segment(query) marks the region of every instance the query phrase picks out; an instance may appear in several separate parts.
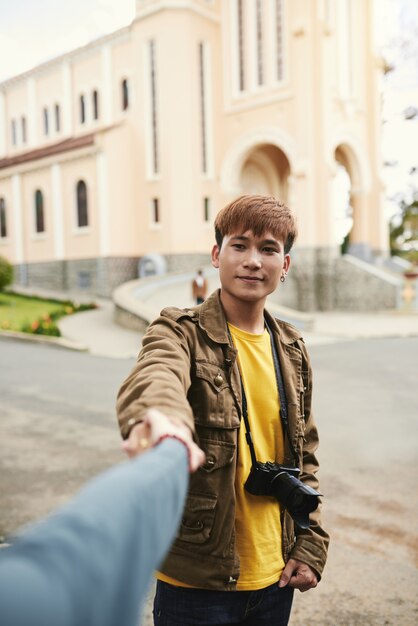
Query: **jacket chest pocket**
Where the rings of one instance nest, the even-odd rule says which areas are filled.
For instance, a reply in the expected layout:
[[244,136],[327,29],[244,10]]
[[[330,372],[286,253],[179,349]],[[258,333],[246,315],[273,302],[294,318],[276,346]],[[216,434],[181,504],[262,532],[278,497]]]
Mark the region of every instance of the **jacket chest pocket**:
[[207,427],[220,428],[239,428],[240,421],[238,415],[235,405],[233,396],[224,370],[216,364],[205,362],[196,362],[192,370],[192,383],[188,395],[188,399],[193,411],[196,424]]

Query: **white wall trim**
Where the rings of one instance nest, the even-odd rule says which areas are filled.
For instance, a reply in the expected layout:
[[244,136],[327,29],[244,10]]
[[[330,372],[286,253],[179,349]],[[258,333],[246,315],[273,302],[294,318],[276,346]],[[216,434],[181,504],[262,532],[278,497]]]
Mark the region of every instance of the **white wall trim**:
[[109,43],[102,48],[101,53],[102,75],[102,93],[99,92],[103,101],[103,124],[111,124],[113,117],[113,91],[112,87],[113,83],[112,64],[112,49]]
[[54,164],[51,168],[52,209],[53,229],[53,235],[54,253],[56,259],[63,259],[65,255],[64,236],[64,223],[63,216],[64,212],[63,205],[62,184],[61,169],[59,164]]
[[6,132],[6,107],[5,94],[0,92],[0,158],[4,157],[7,153]]
[[97,194],[97,211],[99,227],[99,251],[101,256],[109,256],[110,252],[110,209],[108,183],[109,177],[107,155],[101,152],[97,155],[96,164]]
[[35,147],[38,143],[38,135],[39,121],[37,108],[36,87],[35,77],[29,77],[27,83],[27,99],[28,103],[27,128],[27,144],[29,148]]
[[[62,109],[61,131],[65,135],[71,136],[73,133],[73,101],[72,78],[71,66],[69,60],[63,62],[62,67],[62,76],[63,94],[61,111]],[[57,101],[58,105],[61,102]]]
[[14,228],[15,234],[14,238],[15,244],[15,263],[20,264],[24,262],[23,230],[22,209],[21,179],[21,178],[18,174],[17,175],[12,176],[12,194],[14,210]]

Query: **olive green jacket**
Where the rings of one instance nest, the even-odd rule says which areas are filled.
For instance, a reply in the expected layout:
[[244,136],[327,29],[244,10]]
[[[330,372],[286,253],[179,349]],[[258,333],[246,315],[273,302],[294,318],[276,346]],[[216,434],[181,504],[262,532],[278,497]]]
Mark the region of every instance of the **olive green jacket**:
[[[151,407],[184,421],[195,433],[197,441],[206,454],[206,462],[191,478],[183,519],[176,539],[167,558],[160,569],[164,574],[197,587],[218,590],[235,590],[240,571],[239,558],[235,545],[235,492],[234,488],[238,435],[241,419],[241,388],[236,351],[229,339],[224,311],[217,290],[202,305],[189,309],[166,308],[150,326],[143,340],[143,347],[135,367],[118,392],[117,410],[122,436],[126,438],[135,422],[141,420],[146,410]],[[318,434],[311,411],[312,380],[310,364],[305,345],[298,330],[287,323],[273,319],[266,311],[266,319],[273,333],[280,361],[288,406],[289,436],[299,457],[300,480],[318,490],[316,450],[318,445]],[[282,518],[282,544],[285,561],[292,557],[310,565],[320,577],[325,563],[329,538],[321,526],[319,509],[310,515],[310,529],[296,529],[289,514],[285,511]],[[285,464],[293,464],[289,438],[285,436]]]

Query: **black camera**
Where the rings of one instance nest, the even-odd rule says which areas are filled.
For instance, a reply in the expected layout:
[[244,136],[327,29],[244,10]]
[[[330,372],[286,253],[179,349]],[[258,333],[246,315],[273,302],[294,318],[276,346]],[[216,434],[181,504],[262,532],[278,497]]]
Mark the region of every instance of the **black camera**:
[[318,507],[320,494],[312,488],[301,482],[298,477],[300,472],[298,468],[285,467],[275,463],[269,462],[263,463],[257,462],[252,467],[244,486],[247,491],[253,495],[274,496],[288,512],[299,527],[304,529],[309,528],[310,523],[308,515]]

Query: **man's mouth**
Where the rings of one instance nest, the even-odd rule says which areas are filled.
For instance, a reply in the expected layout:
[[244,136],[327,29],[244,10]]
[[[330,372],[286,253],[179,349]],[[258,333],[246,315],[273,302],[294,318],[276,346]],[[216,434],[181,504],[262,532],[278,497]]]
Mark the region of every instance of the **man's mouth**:
[[238,276],[239,279],[242,280],[250,282],[262,282],[263,280],[262,278],[254,276]]

